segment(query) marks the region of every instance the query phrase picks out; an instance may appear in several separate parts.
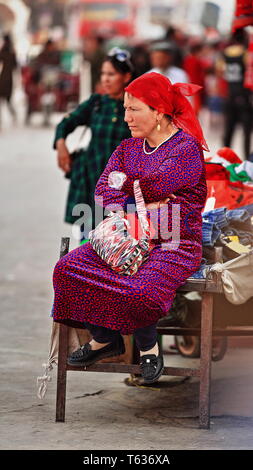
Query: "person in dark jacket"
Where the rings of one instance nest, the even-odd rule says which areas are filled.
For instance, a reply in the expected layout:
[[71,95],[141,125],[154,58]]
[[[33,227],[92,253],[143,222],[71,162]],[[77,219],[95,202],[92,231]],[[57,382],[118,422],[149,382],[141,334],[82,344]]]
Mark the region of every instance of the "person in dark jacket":
[[11,102],[12,93],[13,89],[13,72],[17,66],[16,54],[15,53],[10,36],[7,33],[3,38],[3,44],[0,50],[0,100],[6,102],[10,112],[14,120],[16,117],[16,113],[14,108]]
[[232,141],[236,128],[237,124],[241,124],[243,130],[244,140],[243,138],[244,155],[247,160],[251,150],[252,113],[253,112],[252,101],[252,92],[244,86],[245,73],[248,59],[247,52],[247,34],[242,30],[238,30],[232,35],[230,43],[224,50],[223,57],[217,64],[217,68],[218,72],[222,73],[227,83],[228,91],[224,109],[225,125],[223,140],[223,145],[227,147],[231,146]]

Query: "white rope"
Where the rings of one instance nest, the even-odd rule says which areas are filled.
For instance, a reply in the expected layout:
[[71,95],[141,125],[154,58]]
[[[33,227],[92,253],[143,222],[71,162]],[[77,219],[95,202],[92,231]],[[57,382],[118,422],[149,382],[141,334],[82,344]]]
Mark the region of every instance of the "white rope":
[[43,399],[46,393],[48,384],[51,380],[51,376],[49,376],[49,372],[53,369],[53,364],[57,364],[57,362],[56,360],[52,360],[52,361],[47,363],[43,363],[42,366],[43,367],[45,368],[45,371],[43,376],[37,377],[37,388],[38,386],[37,393],[37,397],[41,400]]

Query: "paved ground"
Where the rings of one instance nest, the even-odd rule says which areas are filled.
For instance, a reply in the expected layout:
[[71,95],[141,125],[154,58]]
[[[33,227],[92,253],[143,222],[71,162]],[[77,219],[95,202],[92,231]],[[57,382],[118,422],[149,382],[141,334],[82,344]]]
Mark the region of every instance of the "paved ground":
[[[69,226],[62,223],[62,218],[67,182],[57,170],[51,144],[54,129],[40,129],[38,116],[29,130],[20,125],[12,129],[7,119],[1,134],[1,169],[0,176],[1,198],[1,270],[0,274],[1,318],[0,346],[1,356],[1,428],[0,449],[137,449],[253,449],[253,406],[252,402],[253,380],[252,367],[253,349],[230,349],[223,361],[213,364],[212,383],[212,422],[210,431],[198,429],[198,380],[170,377],[161,379],[158,388],[150,389],[127,387],[124,383],[125,376],[119,374],[69,373],[68,378],[66,423],[55,423],[55,401],[56,371],[52,372],[52,379],[43,403],[36,396],[36,377],[42,374],[42,363],[46,361],[50,336],[51,322],[49,316],[52,300],[51,273],[59,254],[59,242],[62,235],[71,235]],[[195,364],[196,360],[186,360],[176,355],[166,355],[166,364]],[[212,134],[212,148],[218,145],[218,135]],[[71,247],[75,247],[78,243],[72,238]]]

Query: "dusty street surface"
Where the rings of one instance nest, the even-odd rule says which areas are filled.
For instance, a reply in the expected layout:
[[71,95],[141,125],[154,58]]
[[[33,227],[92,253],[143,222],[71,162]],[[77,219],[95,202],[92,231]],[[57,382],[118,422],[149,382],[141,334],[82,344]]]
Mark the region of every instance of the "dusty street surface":
[[[56,167],[54,153],[51,148],[54,128],[42,129],[36,122],[31,128],[25,129],[19,124],[15,129],[7,126],[1,131],[1,169],[0,176],[1,198],[1,261],[0,284],[1,308],[1,416],[0,449],[136,449],[253,449],[253,376],[252,371],[253,349],[230,349],[221,363],[213,363],[212,374],[212,390],[211,427],[210,431],[198,429],[198,400],[199,384],[197,379],[163,377],[155,389],[128,387],[123,383],[126,376],[120,374],[68,373],[66,423],[55,423],[55,405],[56,371],[52,371],[52,381],[48,386],[48,391],[42,403],[36,396],[36,378],[43,373],[42,364],[47,358],[51,326],[50,312],[53,296],[51,283],[52,269],[59,256],[60,236],[71,236],[70,226],[62,223],[67,183]],[[166,355],[166,364],[177,364],[194,365],[197,360],[187,360],[177,355]],[[213,136],[211,148],[217,147],[216,136]],[[71,248],[77,247],[77,241],[72,238]]]

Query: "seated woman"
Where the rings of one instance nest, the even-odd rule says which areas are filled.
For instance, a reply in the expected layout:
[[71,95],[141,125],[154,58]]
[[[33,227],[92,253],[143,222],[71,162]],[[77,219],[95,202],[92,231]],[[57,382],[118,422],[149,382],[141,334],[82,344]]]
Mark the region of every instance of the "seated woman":
[[[190,84],[172,84],[167,78],[155,72],[142,75],[127,86],[124,100],[125,118],[133,137],[123,140],[112,155],[96,186],[95,197],[97,203],[118,211],[120,205],[125,212],[129,204],[134,202],[133,181],[138,178],[150,220],[155,212],[158,217],[158,223],[153,248],[148,258],[134,275],[130,276],[115,273],[97,254],[89,243],[79,247],[60,259],[56,265],[53,278],[55,294],[53,312],[54,320],[71,326],[88,328],[94,338],[72,354],[68,359],[69,364],[79,366],[89,365],[105,357],[124,353],[124,343],[121,335],[133,334],[140,353],[140,369],[145,383],[155,382],[163,373],[163,358],[158,346],[156,328],[157,321],[168,313],[177,290],[200,265],[202,253],[202,221],[201,212],[204,206],[206,197],[206,182],[202,147],[208,150],[198,121],[188,100],[184,95],[191,95],[201,88]],[[127,177],[120,190],[109,187],[108,178],[112,171],[124,172]],[[180,218],[175,222],[180,223],[180,234],[169,243],[171,232],[173,237],[173,213],[175,203],[180,210]]]

